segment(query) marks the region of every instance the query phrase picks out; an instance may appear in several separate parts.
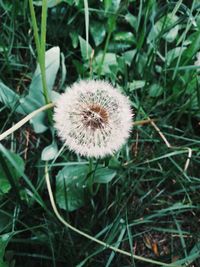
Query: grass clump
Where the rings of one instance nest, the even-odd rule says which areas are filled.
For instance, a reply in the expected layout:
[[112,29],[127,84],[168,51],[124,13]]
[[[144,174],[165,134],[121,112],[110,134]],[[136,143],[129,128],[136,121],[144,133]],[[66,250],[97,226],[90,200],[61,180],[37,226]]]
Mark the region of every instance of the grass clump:
[[[199,67],[197,59],[200,48],[200,7],[197,1],[76,1],[72,0],[60,1],[4,1],[0,2],[2,29],[0,44],[0,108],[1,112],[0,177],[0,266],[98,266],[138,266],[199,266],[200,240],[199,218],[200,180],[199,173],[200,153],[199,148],[200,118]],[[81,79],[100,79],[108,81],[130,99],[132,109],[135,114],[131,135],[126,145],[114,155],[101,159],[89,160],[70,151],[57,139],[52,118],[52,108],[58,96],[70,85]]]

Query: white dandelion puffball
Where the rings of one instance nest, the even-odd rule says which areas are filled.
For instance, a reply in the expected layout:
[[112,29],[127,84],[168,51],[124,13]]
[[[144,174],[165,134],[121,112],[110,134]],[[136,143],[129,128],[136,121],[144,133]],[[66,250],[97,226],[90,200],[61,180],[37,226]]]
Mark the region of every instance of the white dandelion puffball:
[[54,116],[55,126],[58,135],[65,143],[69,149],[83,156],[100,158],[116,152],[125,142],[129,135],[132,125],[132,114],[128,98],[123,95],[114,88],[108,83],[104,81],[91,80],[85,81],[83,80],[73,84],[65,93],[63,93],[55,104],[55,111]]

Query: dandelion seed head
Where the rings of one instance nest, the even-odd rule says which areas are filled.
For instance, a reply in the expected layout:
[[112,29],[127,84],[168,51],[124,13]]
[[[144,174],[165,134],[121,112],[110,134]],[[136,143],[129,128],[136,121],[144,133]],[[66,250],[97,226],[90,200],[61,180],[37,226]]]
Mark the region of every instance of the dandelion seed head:
[[55,125],[58,135],[70,149],[78,154],[89,157],[103,157],[107,155],[115,153],[125,142],[129,136],[132,125],[132,114],[128,98],[123,95],[114,88],[108,83],[104,81],[94,81],[89,80],[87,81],[82,81],[75,83],[64,93],[61,96],[56,103],[54,117]]

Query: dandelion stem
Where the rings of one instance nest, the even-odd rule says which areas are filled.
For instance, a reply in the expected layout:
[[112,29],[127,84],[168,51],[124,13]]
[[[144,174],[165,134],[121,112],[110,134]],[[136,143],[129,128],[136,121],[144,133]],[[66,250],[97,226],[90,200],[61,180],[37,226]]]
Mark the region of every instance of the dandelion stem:
[[94,237],[89,235],[82,231],[74,227],[62,218],[62,217],[58,211],[58,210],[55,203],[51,186],[50,181],[48,170],[48,164],[46,161],[45,168],[45,178],[49,196],[52,207],[55,214],[59,221],[63,224],[68,228],[80,235],[94,242],[95,242],[104,247],[104,249],[110,249],[115,252],[118,253],[128,256],[141,261],[150,263],[161,266],[172,267],[178,267],[178,265],[172,263],[172,264],[165,263],[142,257],[142,256],[133,255],[133,254],[108,244]]
[[89,158],[89,163],[88,174],[88,178],[87,182],[88,184],[88,188],[91,194],[92,196],[93,194],[93,187],[94,175],[93,164],[94,166],[93,162],[93,158]]

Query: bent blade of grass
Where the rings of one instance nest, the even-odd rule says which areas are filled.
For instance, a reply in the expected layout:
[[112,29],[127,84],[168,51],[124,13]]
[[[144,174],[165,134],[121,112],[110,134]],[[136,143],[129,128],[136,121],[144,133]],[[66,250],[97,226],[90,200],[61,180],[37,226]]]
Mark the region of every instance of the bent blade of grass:
[[[126,229],[125,225],[124,225],[121,230],[121,232],[115,246],[116,248],[120,248],[119,247],[123,239],[124,235],[126,231]],[[105,267],[109,267],[113,260],[116,253],[113,251],[112,251],[110,256],[107,262]]]
[[178,232],[181,243],[184,253],[184,254],[187,259],[188,255],[187,250],[186,248],[186,244],[183,236],[183,233],[180,226],[179,221],[175,218],[177,217],[173,216],[175,222]]
[[16,163],[9,154],[2,144],[0,144],[0,150],[5,156],[13,167],[18,170],[19,173],[23,178],[29,187],[32,191],[30,192],[32,192],[32,196],[38,204],[39,203],[45,210],[49,210],[46,207],[45,203],[44,202],[33,185],[27,176],[19,169],[17,164]]
[[145,262],[151,263],[156,265],[163,266],[163,263],[165,266],[172,267],[179,267],[179,265],[176,265],[172,263],[165,263],[151,259],[136,255],[132,255],[132,253],[130,253],[121,249],[114,247],[114,246],[104,242],[74,227],[66,221],[63,218],[58,211],[55,202],[51,186],[50,181],[48,170],[48,163],[46,163],[45,168],[45,178],[48,191],[51,204],[54,212],[59,221],[63,224],[68,228],[80,235],[104,247],[104,249],[109,249],[115,252],[115,253],[119,253],[125,255],[129,257],[133,257],[135,259]]
[[88,0],[84,0],[84,5],[85,21],[85,26],[86,42],[86,50],[87,60],[89,57],[89,51],[88,53],[89,49],[88,50],[89,46],[89,11],[88,4]]

